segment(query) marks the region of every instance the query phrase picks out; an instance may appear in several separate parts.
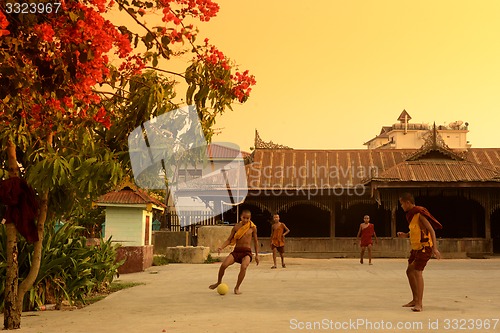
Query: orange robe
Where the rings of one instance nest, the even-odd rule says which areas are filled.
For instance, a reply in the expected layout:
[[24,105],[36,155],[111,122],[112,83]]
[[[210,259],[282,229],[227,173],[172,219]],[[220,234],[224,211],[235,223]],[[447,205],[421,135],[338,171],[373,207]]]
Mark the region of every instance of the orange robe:
[[271,242],[271,244],[277,247],[283,247],[285,244],[283,233],[284,233],[284,227],[283,223],[280,223],[280,224],[277,228],[273,230]]
[[372,238],[374,234],[374,225],[370,223],[369,225],[361,230],[361,246],[364,247],[369,246],[367,245],[373,244],[372,239]]
[[431,225],[435,230],[438,229],[442,229],[443,227],[439,221],[433,216],[430,213],[425,207],[419,206],[415,206],[407,212],[406,213],[407,222],[410,224],[415,214],[419,213],[427,218]]
[[252,228],[256,227],[254,223],[251,221],[249,221],[249,222],[240,227],[231,240],[229,245],[235,245],[237,241],[238,240],[251,228]]

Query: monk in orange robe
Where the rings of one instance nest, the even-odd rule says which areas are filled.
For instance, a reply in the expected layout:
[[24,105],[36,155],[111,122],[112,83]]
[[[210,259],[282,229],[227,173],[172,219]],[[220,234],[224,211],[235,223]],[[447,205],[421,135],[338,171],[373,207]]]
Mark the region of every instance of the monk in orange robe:
[[222,279],[227,268],[228,267],[236,262],[240,264],[240,270],[234,290],[234,294],[241,294],[239,288],[246,274],[246,271],[252,259],[251,242],[253,237],[255,250],[255,261],[257,265],[259,264],[258,247],[257,228],[254,223],[250,220],[251,216],[251,212],[248,210],[243,210],[240,217],[241,221],[236,224],[232,229],[228,239],[217,249],[219,254],[222,249],[229,245],[236,245],[232,252],[228,255],[222,263],[219,269],[218,278],[217,282],[209,286],[210,289],[216,289],[218,285],[222,283]]
[[270,268],[275,269],[277,268],[276,257],[276,252],[279,252],[280,254],[282,266],[283,268],[287,268],[284,261],[284,255],[285,237],[290,231],[284,223],[280,222],[279,214],[274,214],[273,218],[273,222],[271,230],[271,248],[273,252],[273,259],[274,265]]
[[419,312],[423,310],[423,294],[424,288],[423,271],[429,259],[434,255],[437,259],[441,258],[436,239],[435,229],[441,229],[442,226],[424,207],[416,206],[413,196],[408,193],[404,193],[399,200],[401,206],[406,213],[406,217],[409,224],[409,233],[399,232],[396,235],[401,238],[410,238],[411,251],[406,272],[413,297],[411,301],[403,305],[403,307],[411,307],[411,311]]
[[364,217],[364,223],[361,223],[359,229],[357,236],[361,249],[360,258],[360,263],[363,264],[363,260],[365,249],[369,249],[368,250],[369,265],[372,265],[372,248],[373,242],[372,237],[375,237],[375,242],[377,242],[377,237],[374,229],[374,225],[370,222],[370,218],[367,214]]

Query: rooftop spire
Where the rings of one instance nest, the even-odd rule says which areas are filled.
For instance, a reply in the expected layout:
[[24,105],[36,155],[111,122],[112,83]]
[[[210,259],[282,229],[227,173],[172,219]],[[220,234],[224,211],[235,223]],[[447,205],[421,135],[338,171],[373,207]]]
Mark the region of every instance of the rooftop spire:
[[398,119],[401,123],[405,123],[412,119],[411,117],[405,109],[404,109],[398,118]]

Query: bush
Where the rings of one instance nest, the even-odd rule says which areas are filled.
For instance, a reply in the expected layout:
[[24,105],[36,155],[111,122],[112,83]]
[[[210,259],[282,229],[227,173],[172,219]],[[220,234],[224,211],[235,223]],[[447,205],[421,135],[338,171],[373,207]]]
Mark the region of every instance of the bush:
[[210,255],[212,254],[208,254],[207,258],[204,263],[210,264],[211,263],[221,262],[221,259],[219,258],[215,258]]
[[[86,247],[86,238],[79,235],[83,228],[67,223],[55,233],[50,227],[44,237],[42,249],[42,256],[39,273],[33,287],[26,293],[24,301],[24,310],[33,310],[49,303],[61,304],[63,300],[67,300],[71,305],[76,301],[85,303],[84,298],[89,294],[106,290],[113,280],[118,268],[123,262],[116,263],[116,245],[111,244],[111,240],[102,240],[99,246]],[[23,237],[19,237],[18,248],[19,276],[20,280],[26,277],[29,271],[33,249],[33,245],[27,243]],[[0,311],[3,307],[6,269],[6,239],[5,226],[1,225],[0,230]]]
[[157,266],[168,265],[170,261],[169,260],[166,255],[154,255],[153,258],[153,266]]

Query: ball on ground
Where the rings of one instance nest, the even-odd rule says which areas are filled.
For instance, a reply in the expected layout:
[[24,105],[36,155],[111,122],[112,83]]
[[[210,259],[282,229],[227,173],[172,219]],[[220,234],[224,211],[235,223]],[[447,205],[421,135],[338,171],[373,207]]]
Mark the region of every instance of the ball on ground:
[[228,287],[225,283],[222,283],[217,286],[217,291],[220,295],[224,295],[228,292],[229,288]]

